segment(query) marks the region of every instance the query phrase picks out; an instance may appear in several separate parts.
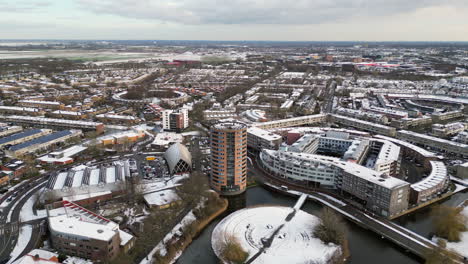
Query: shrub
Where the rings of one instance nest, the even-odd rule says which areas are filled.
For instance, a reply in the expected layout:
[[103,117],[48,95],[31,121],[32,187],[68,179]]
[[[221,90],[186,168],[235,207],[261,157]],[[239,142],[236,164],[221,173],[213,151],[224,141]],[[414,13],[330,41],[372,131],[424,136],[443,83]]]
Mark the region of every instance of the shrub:
[[63,254],[64,253],[59,253],[58,255],[58,259],[60,263],[61,263],[67,259],[67,255]]
[[235,237],[231,235],[231,236],[227,237],[221,251],[221,256],[225,261],[229,261],[230,263],[241,264],[245,263],[248,258],[248,254],[242,247],[238,241]]

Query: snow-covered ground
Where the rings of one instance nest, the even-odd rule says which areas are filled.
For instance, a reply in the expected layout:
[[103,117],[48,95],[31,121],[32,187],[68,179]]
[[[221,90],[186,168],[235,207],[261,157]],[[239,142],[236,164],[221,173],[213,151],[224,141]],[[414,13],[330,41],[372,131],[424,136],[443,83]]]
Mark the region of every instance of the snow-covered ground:
[[92,264],[94,263],[90,260],[80,258],[76,257],[67,256],[67,259],[63,261],[63,264]]
[[283,225],[274,236],[271,246],[256,258],[253,263],[257,264],[280,263],[309,263],[326,264],[336,254],[340,253],[341,248],[334,244],[326,244],[313,235],[313,231],[320,222],[318,218],[298,209],[290,221],[285,220],[290,213],[295,212],[293,208],[277,206],[270,206],[268,207],[259,207],[242,209],[232,214],[225,218],[217,225],[212,234],[212,246],[215,253],[220,256],[224,244],[233,237],[237,240],[245,251],[249,253],[249,258],[253,256],[263,248],[262,240],[270,238],[279,227]]
[[151,206],[163,206],[168,205],[181,199],[173,189],[167,189],[169,190],[164,190],[147,194],[144,195],[144,198],[145,202]]
[[[454,251],[463,256],[468,258],[468,231],[461,233],[460,242],[447,242],[447,246],[446,244],[447,249],[453,250]],[[466,217],[465,224],[467,227],[468,225],[468,207],[465,207],[461,213]]]
[[[163,256],[167,253],[166,249],[165,244],[172,239],[175,235],[180,235],[180,231],[179,230],[190,224],[197,219],[191,210],[181,221],[181,222],[174,227],[171,232],[167,234],[164,238],[162,242],[158,243],[154,249],[148,254],[147,258],[143,259],[140,263],[141,264],[150,264],[152,263],[152,259],[155,254],[158,253]],[[182,254],[182,252],[178,252],[174,259],[172,263],[176,261],[178,257]]]
[[153,181],[143,181],[143,182],[140,186],[140,191],[141,189],[144,194],[155,192],[160,190],[173,188],[179,185],[178,182],[190,176],[188,174],[184,174],[182,175],[178,175],[171,178],[166,178],[161,180]]
[[143,209],[143,213],[138,213],[137,215],[137,211],[136,208],[132,207],[130,208],[126,208],[124,212],[124,215],[128,218],[127,223],[129,225],[131,225],[137,222],[143,222],[146,217],[150,214],[144,207]]
[[13,250],[10,254],[11,258],[9,262],[6,263],[11,263],[18,258],[21,253],[23,252],[31,238],[32,234],[32,226],[30,225],[25,225],[20,228],[19,233],[18,240]]
[[68,256],[66,260],[64,260],[63,264],[93,264],[93,262],[89,260],[84,259],[76,257]]
[[23,222],[44,218],[47,216],[46,211],[47,210],[37,210],[35,215],[33,209],[33,207],[36,201],[37,201],[37,197],[36,195],[32,195],[26,202],[21,209],[20,214],[20,221]]
[[457,193],[462,191],[468,188],[464,186],[459,184],[455,183],[456,189],[455,188],[454,193]]
[[[11,222],[11,217],[14,210],[10,210],[8,215],[7,218],[7,222]],[[22,196],[24,197],[30,194],[31,192],[36,191],[38,190],[35,189],[31,189]],[[21,199],[18,199],[15,203],[12,208],[15,208],[21,201]]]

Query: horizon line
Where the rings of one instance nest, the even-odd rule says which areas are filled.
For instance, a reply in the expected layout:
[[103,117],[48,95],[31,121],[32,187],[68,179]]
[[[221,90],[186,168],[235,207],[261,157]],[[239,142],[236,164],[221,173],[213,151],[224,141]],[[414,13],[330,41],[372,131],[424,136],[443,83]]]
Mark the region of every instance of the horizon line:
[[312,42],[344,42],[367,43],[413,43],[417,42],[426,43],[430,42],[435,43],[468,43],[468,40],[464,41],[456,40],[210,40],[188,39],[72,39],[62,38],[64,39],[56,38],[34,38],[30,39],[24,38],[7,38],[3,39],[0,39],[0,41],[184,41],[207,42]]

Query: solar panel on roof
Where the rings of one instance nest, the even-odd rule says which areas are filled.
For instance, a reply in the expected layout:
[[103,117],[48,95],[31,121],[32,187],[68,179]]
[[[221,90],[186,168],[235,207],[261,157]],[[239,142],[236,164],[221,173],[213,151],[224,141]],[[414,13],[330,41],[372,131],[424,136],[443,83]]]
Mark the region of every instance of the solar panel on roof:
[[42,144],[65,136],[72,134],[72,131],[66,130],[62,131],[60,131],[47,135],[38,138],[19,144],[10,147],[9,150],[11,151],[15,151],[34,145],[38,144]]
[[40,133],[43,131],[40,129],[31,129],[33,130],[28,130],[23,132],[14,134],[0,139],[0,144],[3,144],[16,140],[26,137],[36,134]]

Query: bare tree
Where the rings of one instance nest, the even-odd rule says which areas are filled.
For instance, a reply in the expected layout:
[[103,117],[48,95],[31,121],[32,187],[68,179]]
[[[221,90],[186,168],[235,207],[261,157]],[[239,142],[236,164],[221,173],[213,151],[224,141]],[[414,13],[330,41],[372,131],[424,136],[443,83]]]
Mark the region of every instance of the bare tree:
[[181,186],[177,187],[177,193],[182,199],[184,201],[188,202],[192,207],[200,201],[202,197],[208,197],[209,186],[208,181],[208,177],[202,173],[198,171],[193,171],[188,179],[184,180]]
[[433,208],[431,212],[432,219],[432,223],[435,230],[436,235],[443,238],[456,242],[460,241],[460,237],[461,233],[467,230],[466,225],[465,227],[466,218],[461,214],[462,208],[455,208],[443,205],[438,205]]
[[346,240],[346,233],[347,235],[346,225],[342,219],[338,214],[328,207],[324,207],[321,212],[319,217],[321,221],[321,223],[315,227],[314,231],[314,235],[319,238],[325,243],[333,243],[337,245],[343,245]]

